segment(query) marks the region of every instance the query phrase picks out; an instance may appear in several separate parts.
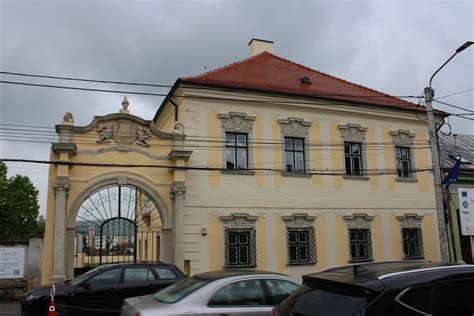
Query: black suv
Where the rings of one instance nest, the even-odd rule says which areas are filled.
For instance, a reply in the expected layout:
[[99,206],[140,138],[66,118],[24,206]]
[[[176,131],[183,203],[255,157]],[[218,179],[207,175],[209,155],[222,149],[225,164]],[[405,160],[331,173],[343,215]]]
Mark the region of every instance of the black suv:
[[[164,263],[123,263],[99,266],[72,280],[65,281],[64,284],[55,284],[56,290],[55,300],[57,315],[89,315],[103,311],[114,311],[118,313],[125,298],[150,294],[187,277],[177,267]],[[51,286],[43,286],[31,290],[26,293],[20,303],[23,315],[47,315],[50,299]],[[63,306],[72,306],[66,308]]]
[[399,261],[395,262],[386,262],[350,265],[326,270],[321,272],[303,276],[303,284],[292,294],[273,310],[273,315],[284,316],[325,315],[401,315],[405,316],[418,315],[454,315],[461,316],[474,314],[474,266],[420,261]]

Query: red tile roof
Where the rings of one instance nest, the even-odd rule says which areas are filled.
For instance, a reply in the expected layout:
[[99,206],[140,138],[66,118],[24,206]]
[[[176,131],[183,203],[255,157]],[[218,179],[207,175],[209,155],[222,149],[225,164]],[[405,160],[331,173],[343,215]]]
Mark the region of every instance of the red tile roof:
[[[352,83],[312,69],[267,52],[263,52],[254,56],[216,69],[199,75],[179,78],[183,82],[231,88],[297,95],[308,97],[320,97],[366,104],[416,110],[422,110],[420,106],[357,84]],[[301,82],[301,77],[309,77],[311,84]]]

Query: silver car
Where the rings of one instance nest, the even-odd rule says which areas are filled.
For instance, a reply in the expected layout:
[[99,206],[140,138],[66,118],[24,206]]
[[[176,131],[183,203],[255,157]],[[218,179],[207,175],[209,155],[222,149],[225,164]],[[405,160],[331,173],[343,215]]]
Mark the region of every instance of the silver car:
[[154,294],[125,299],[120,316],[178,315],[271,315],[272,306],[277,305],[299,287],[298,281],[286,275],[268,272],[238,270],[230,271],[226,270],[203,273],[178,282]]

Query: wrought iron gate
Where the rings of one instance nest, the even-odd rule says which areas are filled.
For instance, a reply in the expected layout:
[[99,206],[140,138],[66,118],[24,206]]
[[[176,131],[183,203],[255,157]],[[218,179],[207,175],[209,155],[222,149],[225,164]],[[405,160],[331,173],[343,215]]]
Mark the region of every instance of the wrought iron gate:
[[102,264],[124,262],[151,261],[158,261],[161,257],[161,235],[162,221],[157,207],[146,193],[133,186],[125,185],[114,185],[101,188],[90,195],[81,206],[76,219],[75,258],[74,266],[77,273]]

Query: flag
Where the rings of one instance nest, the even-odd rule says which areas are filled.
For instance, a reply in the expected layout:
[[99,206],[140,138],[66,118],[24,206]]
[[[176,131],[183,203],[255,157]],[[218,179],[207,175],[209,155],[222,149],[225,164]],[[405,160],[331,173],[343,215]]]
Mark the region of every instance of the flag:
[[51,299],[48,311],[48,316],[56,316],[55,306],[54,299],[55,291],[55,287],[53,283],[51,290],[50,295],[51,293]]
[[448,187],[452,184],[456,182],[458,180],[459,172],[461,164],[461,158],[460,156],[458,160],[455,164],[451,169],[451,170],[449,173],[442,182],[442,185],[446,185]]

